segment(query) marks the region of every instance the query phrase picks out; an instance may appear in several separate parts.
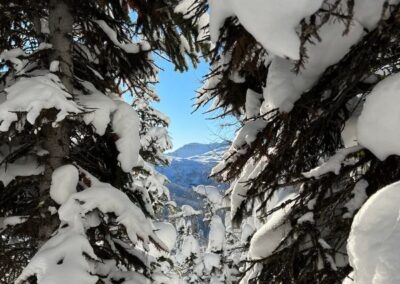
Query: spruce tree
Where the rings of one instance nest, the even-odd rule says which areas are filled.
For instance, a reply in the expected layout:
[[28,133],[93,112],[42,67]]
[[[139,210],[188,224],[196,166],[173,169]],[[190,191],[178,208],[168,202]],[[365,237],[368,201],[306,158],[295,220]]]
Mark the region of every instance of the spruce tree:
[[[86,1],[64,0],[35,1],[5,0],[0,2],[0,123],[1,172],[0,205],[1,227],[0,250],[0,281],[7,283],[167,283],[154,275],[154,263],[149,263],[148,250],[156,249],[167,251],[168,247],[154,231],[151,217],[155,217],[157,199],[164,199],[163,179],[154,170],[154,165],[167,162],[161,152],[170,146],[164,128],[167,124],[163,116],[149,105],[157,98],[152,87],[156,82],[157,67],[153,58],[157,54],[168,58],[180,72],[186,70],[189,63],[198,64],[198,51],[208,48],[200,37],[205,23],[198,24],[203,12],[200,6],[189,12],[187,3],[173,0],[139,1],[90,0]],[[132,106],[123,101],[123,96],[133,96]]]
[[[367,198],[385,186],[400,179],[398,152],[388,150],[384,137],[374,137],[386,151],[383,155],[367,142],[375,134],[361,135],[368,125],[362,124],[363,111],[368,111],[364,103],[377,92],[377,84],[398,71],[399,52],[399,1],[340,0],[302,1],[224,1],[210,0],[210,33],[215,45],[210,72],[196,102],[199,106],[211,101],[213,109],[222,108],[224,115],[235,115],[241,124],[233,141],[222,162],[214,168],[212,175],[225,182],[231,182],[229,192],[233,222],[237,225],[250,218],[256,230],[250,242],[242,276],[242,283],[341,283],[351,271],[346,245],[354,215]],[[381,124],[389,132],[396,132],[396,126]],[[378,122],[383,112],[374,118]]]
[[198,229],[197,223],[199,222],[199,216],[202,212],[193,208],[189,205],[182,205],[180,211],[170,217],[175,225],[177,233],[176,248],[175,246],[173,257],[176,262],[176,266],[181,279],[180,283],[189,284],[197,284],[204,283],[205,280],[204,275],[204,270],[203,255],[200,247]]
[[203,255],[205,283],[227,283],[225,284],[234,283],[235,277],[235,268],[231,257],[235,257],[235,253],[232,251],[234,235],[232,230],[228,229],[230,222],[226,222],[227,218],[225,218],[229,204],[228,200],[223,196],[218,188],[214,186],[208,186],[200,185],[193,188],[193,190],[203,198],[203,204],[204,220],[209,227],[207,241],[207,246]]

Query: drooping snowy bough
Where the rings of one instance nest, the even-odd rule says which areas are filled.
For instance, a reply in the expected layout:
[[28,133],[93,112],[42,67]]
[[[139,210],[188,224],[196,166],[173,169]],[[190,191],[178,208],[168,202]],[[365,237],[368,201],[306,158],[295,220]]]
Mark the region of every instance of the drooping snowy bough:
[[41,283],[169,283],[175,278],[169,258],[169,250],[173,247],[174,231],[172,225],[154,220],[162,218],[169,201],[169,193],[165,186],[166,178],[155,170],[156,165],[169,163],[163,152],[172,146],[167,132],[168,118],[154,108],[152,103],[159,100],[152,86],[157,82],[157,68],[152,57],[157,53],[169,58],[177,70],[186,71],[189,62],[198,63],[198,51],[207,49],[207,43],[200,42],[207,33],[207,18],[200,6],[192,10],[186,1],[77,1],[73,0],[0,1],[0,181],[0,283]]
[[350,262],[355,271],[351,275],[355,283],[361,283],[370,284],[396,283],[400,281],[400,277],[398,274],[400,267],[398,243],[400,235],[399,218],[400,184],[396,182],[385,187],[371,197],[363,206],[354,218],[347,246],[349,254]]

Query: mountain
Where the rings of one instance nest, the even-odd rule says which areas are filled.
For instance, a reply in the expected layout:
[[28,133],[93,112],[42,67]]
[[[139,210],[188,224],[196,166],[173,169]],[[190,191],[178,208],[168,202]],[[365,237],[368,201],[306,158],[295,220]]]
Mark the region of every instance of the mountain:
[[166,176],[171,181],[168,185],[171,194],[171,198],[176,201],[178,205],[188,204],[195,208],[201,208],[201,202],[192,190],[192,187],[202,184],[205,185],[214,185],[222,188],[226,186],[218,183],[208,177],[212,168],[216,165],[227,148],[229,144],[226,141],[221,143],[204,144],[196,143],[191,143],[183,146],[175,151],[167,154],[171,159],[171,164],[167,167],[159,167],[158,171]]
[[197,143],[190,143],[185,145],[173,152],[168,154],[172,157],[185,158],[192,158],[190,157],[196,158],[196,156],[207,154],[211,157],[216,157],[217,154],[218,156],[218,151],[223,150],[225,150],[228,145],[228,143],[224,142],[220,143],[205,144]]

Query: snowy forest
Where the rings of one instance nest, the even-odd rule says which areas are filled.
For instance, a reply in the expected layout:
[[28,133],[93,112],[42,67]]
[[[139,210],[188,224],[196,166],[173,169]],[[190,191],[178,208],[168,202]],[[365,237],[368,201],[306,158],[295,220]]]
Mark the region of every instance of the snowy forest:
[[[207,284],[400,284],[400,0],[0,0],[0,284]],[[173,148],[168,115],[157,109],[159,73],[158,59],[170,62],[177,72],[187,72],[204,62],[210,67],[199,89],[193,89],[193,111],[206,111],[212,120],[235,119],[235,133],[231,140],[215,146],[220,155],[213,157],[205,150],[193,156],[181,150],[170,154]],[[183,176],[186,182],[175,183],[167,174]],[[174,187],[190,196],[178,200]],[[174,163],[181,167],[174,171],[167,167]]]

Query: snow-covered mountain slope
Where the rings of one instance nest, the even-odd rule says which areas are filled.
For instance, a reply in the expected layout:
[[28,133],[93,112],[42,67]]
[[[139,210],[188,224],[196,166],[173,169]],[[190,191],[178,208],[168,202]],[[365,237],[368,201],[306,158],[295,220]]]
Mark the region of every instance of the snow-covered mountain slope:
[[170,180],[168,187],[170,190],[172,199],[176,201],[178,205],[188,204],[196,208],[199,208],[199,201],[192,190],[192,187],[202,184],[205,185],[210,185],[221,186],[212,179],[208,178],[212,168],[215,166],[228,146],[228,143],[224,142],[220,143],[206,144],[195,143],[191,143],[183,146],[175,151],[168,154],[171,158],[171,164],[167,167],[161,167],[157,169]]
[[170,156],[174,158],[183,158],[196,159],[200,156],[216,157],[216,156],[220,155],[221,151],[225,150],[227,148],[228,144],[229,143],[223,142],[221,143],[204,144],[198,143],[193,143],[187,144],[185,145],[173,152],[169,153]]

